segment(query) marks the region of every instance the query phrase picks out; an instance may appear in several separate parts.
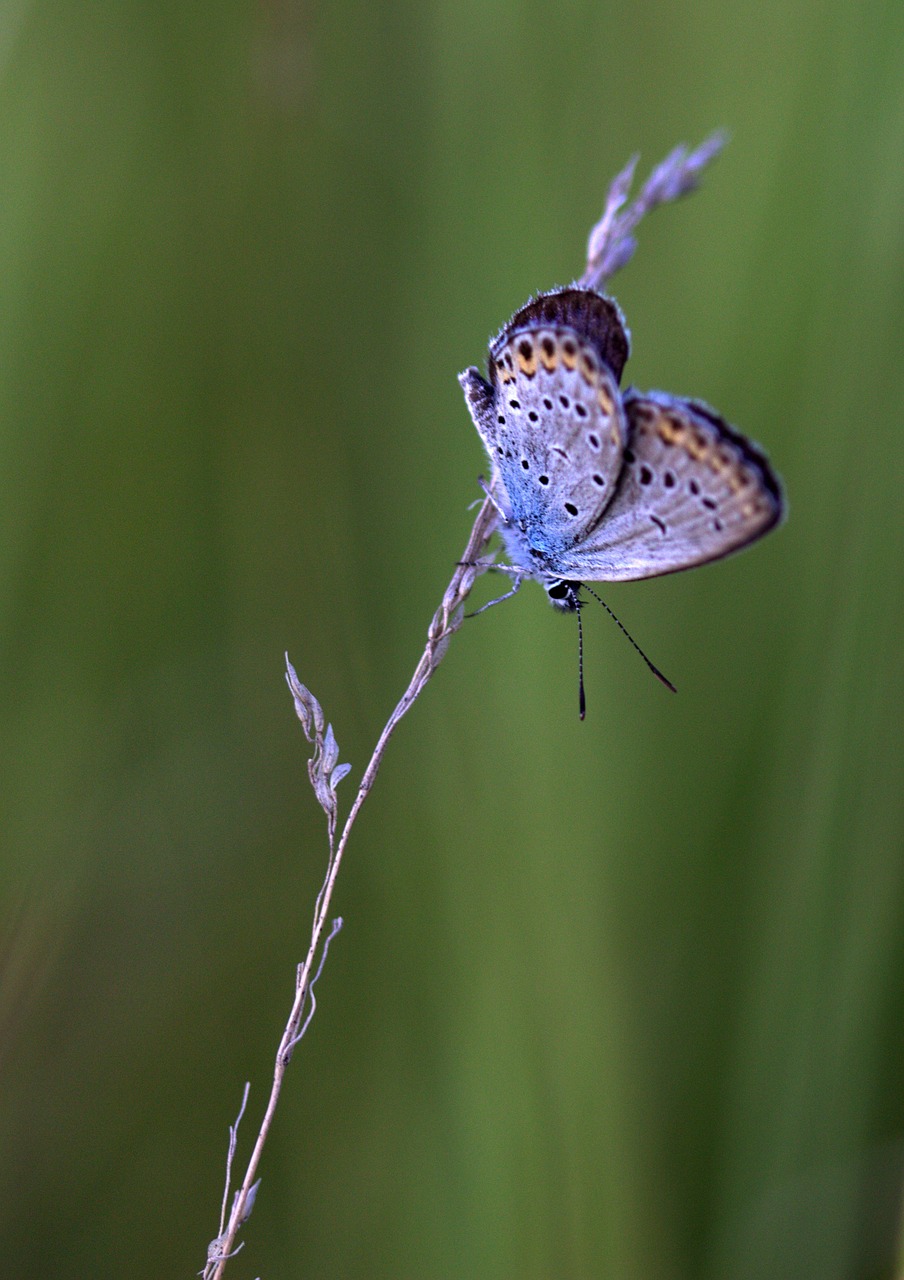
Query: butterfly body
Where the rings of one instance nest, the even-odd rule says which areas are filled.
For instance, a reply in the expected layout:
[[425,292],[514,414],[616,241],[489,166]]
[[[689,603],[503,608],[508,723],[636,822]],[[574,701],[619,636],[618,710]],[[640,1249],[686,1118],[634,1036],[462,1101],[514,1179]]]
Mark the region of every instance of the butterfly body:
[[758,539],[779,521],[784,510],[780,486],[764,454],[705,404],[657,392],[620,391],[619,382],[629,351],[629,338],[616,304],[594,291],[574,286],[537,297],[515,314],[490,346],[486,379],[473,367],[459,376],[468,406],[493,467],[491,490],[500,515],[500,530],[514,573],[538,580],[558,608],[577,609],[580,582],[632,580],[673,572],[720,558]]

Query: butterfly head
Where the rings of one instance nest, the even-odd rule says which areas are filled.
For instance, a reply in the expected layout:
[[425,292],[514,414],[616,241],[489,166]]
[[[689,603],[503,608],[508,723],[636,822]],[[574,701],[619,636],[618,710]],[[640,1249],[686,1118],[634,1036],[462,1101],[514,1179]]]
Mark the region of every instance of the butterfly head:
[[579,612],[582,603],[579,594],[581,586],[580,582],[561,579],[549,578],[543,582],[550,603],[556,608],[564,612]]

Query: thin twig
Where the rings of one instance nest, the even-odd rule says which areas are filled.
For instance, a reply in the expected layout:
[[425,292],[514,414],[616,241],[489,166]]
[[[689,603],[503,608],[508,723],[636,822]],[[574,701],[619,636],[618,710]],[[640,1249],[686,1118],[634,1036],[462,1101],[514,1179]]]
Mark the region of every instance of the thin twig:
[[230,1126],[225,1184],[220,1218],[219,1231],[223,1232],[230,1188],[232,1167],[237,1143],[238,1130],[246,1108],[250,1089],[250,1082],[246,1082],[239,1111],[235,1123]]
[[312,972],[329,911],[336,881],[351,831],[362,806],[373,785],[390,738],[441,662],[452,634],[461,626],[465,603],[477,578],[490,564],[481,557],[495,528],[497,514],[489,497],[481,505],[464,552],[428,630],[427,643],[407,689],[384,727],[363,777],[328,868],[327,877],[317,901],[308,953],[298,976],[293,1006],[277,1052],[271,1094],[242,1185],[235,1199],[227,1229],[217,1240],[217,1254],[202,1274],[210,1280],[220,1280],[233,1247],[237,1231],[248,1216],[246,1202],[253,1183],[279,1098],[285,1071],[298,1038],[303,1013],[310,990]]
[[[291,1052],[299,1041],[303,1038],[316,1011],[316,999],[314,993],[314,989],[326,962],[331,941],[341,929],[343,925],[342,917],[337,917],[332,923],[331,930],[324,941],[319,962],[316,973],[311,977],[308,987],[310,1002],[310,1007],[300,1029],[295,1037],[286,1047],[287,1054]],[[303,978],[300,972],[299,981]]]
[[[250,1082],[246,1082],[240,1107],[236,1120],[229,1128],[229,1135],[225,1182],[219,1226],[219,1235],[208,1245],[207,1264],[199,1275],[205,1276],[213,1265],[234,1255],[243,1247],[242,1243],[234,1249],[226,1248],[226,1236],[224,1226],[231,1182],[232,1167],[236,1149],[239,1127],[245,1112],[250,1090]],[[253,1198],[260,1180],[252,1186],[246,1197],[244,1219],[249,1215],[253,1206]]]

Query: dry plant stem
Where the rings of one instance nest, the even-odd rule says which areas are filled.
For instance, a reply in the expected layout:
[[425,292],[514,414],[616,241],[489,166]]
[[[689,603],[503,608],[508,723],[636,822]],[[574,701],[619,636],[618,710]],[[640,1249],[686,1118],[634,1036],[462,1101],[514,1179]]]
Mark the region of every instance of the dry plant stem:
[[271,1094],[242,1185],[235,1199],[226,1232],[218,1240],[218,1254],[215,1271],[202,1273],[212,1280],[220,1280],[233,1247],[237,1231],[244,1220],[246,1199],[252,1186],[277,1105],[285,1072],[297,1039],[303,1011],[311,986],[312,972],[327,919],[338,874],[353,825],[377,775],[387,744],[399,723],[418,697],[441,661],[450,637],[460,626],[464,616],[463,607],[477,578],[490,564],[480,558],[495,528],[497,514],[489,496],[480,507],[465,550],[428,630],[427,644],[407,689],[384,727],[362,779],[330,862],[327,878],[318,899],[307,957],[299,969],[293,1006],[277,1052]]

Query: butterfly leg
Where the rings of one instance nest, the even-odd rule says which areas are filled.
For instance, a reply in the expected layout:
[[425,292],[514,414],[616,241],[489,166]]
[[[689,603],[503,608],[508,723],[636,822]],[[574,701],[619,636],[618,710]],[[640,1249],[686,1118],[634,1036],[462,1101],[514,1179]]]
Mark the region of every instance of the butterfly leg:
[[485,604],[473,612],[464,616],[471,618],[475,617],[492,607],[512,597],[519,591],[521,584],[527,575],[523,571],[510,566],[500,565],[493,565],[492,569],[512,575],[513,585],[509,591]]

